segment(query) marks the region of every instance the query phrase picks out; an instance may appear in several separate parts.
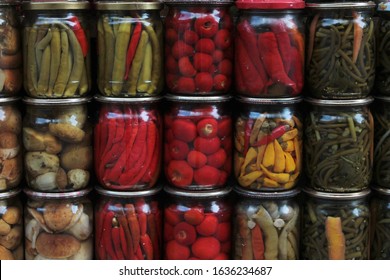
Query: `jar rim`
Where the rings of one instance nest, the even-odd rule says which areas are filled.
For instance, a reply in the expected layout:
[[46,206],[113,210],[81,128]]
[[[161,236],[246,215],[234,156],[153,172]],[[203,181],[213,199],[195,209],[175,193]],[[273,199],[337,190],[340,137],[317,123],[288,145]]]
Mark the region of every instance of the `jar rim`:
[[369,195],[371,191],[370,188],[367,188],[358,192],[342,193],[333,193],[318,191],[305,187],[304,189],[303,187],[303,192],[310,196],[318,198],[328,199],[337,200],[351,200],[356,199],[363,198]]
[[163,9],[163,3],[159,2],[134,2],[130,1],[122,2],[116,2],[112,3],[111,1],[99,1],[99,2],[95,4],[95,8],[100,11],[103,10],[159,10]]
[[165,99],[169,101],[182,101],[191,103],[192,102],[196,102],[194,103],[200,102],[204,103],[215,102],[224,102],[228,101],[232,99],[231,95],[211,96],[185,96],[179,95],[167,94],[166,96],[165,94]]
[[363,105],[367,105],[373,102],[374,98],[370,96],[370,97],[363,98],[359,99],[349,99],[351,100],[343,99],[333,99],[335,100],[327,99],[318,99],[309,97],[305,98],[304,97],[304,101],[314,105],[335,106],[352,106]]
[[330,9],[347,9],[351,8],[356,9],[368,9],[375,8],[376,6],[375,2],[371,1],[367,2],[350,2],[330,3],[306,3],[305,7],[309,9],[319,9],[323,10]]
[[16,196],[21,192],[21,188],[15,188],[17,189],[12,189],[4,192],[0,192],[0,199],[6,199],[11,198]]
[[206,190],[192,190],[180,189],[170,186],[166,185],[165,187],[164,185],[164,191],[169,194],[182,197],[198,198],[202,199],[203,198],[215,198],[219,197],[226,196],[232,191],[232,189],[229,185],[223,188]]
[[58,199],[75,198],[79,197],[83,197],[89,194],[92,190],[92,188],[88,188],[80,190],[75,191],[63,192],[42,192],[33,190],[29,188],[24,188],[23,192],[30,197],[37,198]]
[[390,96],[375,96],[374,94],[373,98],[374,96],[374,100],[379,100],[385,102],[390,102]]
[[162,190],[162,187],[160,186],[145,190],[122,191],[117,191],[105,189],[103,187],[99,186],[95,186],[95,189],[98,194],[113,197],[134,197],[151,196],[156,194]]
[[164,3],[167,5],[206,5],[204,4],[211,5],[221,6],[226,5],[230,5],[234,3],[234,0],[220,0],[218,1],[214,0],[210,1],[206,0],[164,0]]
[[104,103],[151,103],[159,101],[162,99],[162,96],[144,97],[134,97],[128,98],[122,97],[124,98],[112,97],[108,97],[101,95],[95,95],[94,98],[96,101]]
[[93,97],[90,96],[86,97],[77,98],[61,99],[41,99],[37,98],[25,97],[21,100],[26,104],[31,105],[65,105],[63,106],[70,105],[75,105],[87,103],[91,101]]
[[4,103],[8,103],[15,102],[21,100],[21,97],[17,96],[13,96],[11,97],[0,97],[0,104]]
[[234,186],[233,191],[234,189],[234,192],[242,196],[250,198],[263,199],[280,199],[291,198],[296,196],[302,192],[299,188],[294,188],[289,190],[270,192],[264,192],[245,189],[239,186]]
[[63,1],[59,2],[35,2],[25,1],[21,3],[24,10],[88,10],[91,6],[89,2],[88,1],[74,2]]
[[244,103],[255,104],[275,105],[289,104],[293,104],[300,103],[303,99],[304,98],[300,96],[296,97],[276,98],[256,98],[250,97],[238,96],[234,98],[240,102]]
[[385,188],[378,186],[372,186],[372,188],[371,186],[372,190],[382,195],[390,196],[390,190],[389,188]]

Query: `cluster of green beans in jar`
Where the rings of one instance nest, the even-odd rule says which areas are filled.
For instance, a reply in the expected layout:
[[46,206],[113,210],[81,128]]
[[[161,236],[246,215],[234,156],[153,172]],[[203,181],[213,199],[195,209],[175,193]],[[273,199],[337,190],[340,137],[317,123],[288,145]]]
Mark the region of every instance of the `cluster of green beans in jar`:
[[[324,194],[329,195],[327,199],[322,199],[310,197],[304,205],[303,214],[302,243],[302,259],[323,260],[334,260],[338,259],[353,260],[359,260],[368,259],[370,251],[369,242],[369,225],[370,211],[368,205],[361,199],[355,199],[353,194],[348,201],[344,200],[336,200],[332,195]],[[357,194],[365,196],[370,192],[367,190]]]
[[375,75],[375,44],[374,23],[372,17],[364,11],[347,9],[335,9],[331,10],[315,11],[309,18],[308,32],[307,63],[307,82],[312,97],[328,99],[348,99],[361,98],[368,95],[374,85]]
[[372,116],[368,108],[362,105],[372,102],[372,99],[365,99],[357,100],[351,108],[340,102],[328,102],[311,99],[308,99],[313,105],[306,119],[305,139],[304,144],[305,154],[305,169],[312,188],[320,191],[333,192],[353,192],[368,188],[372,176],[373,154],[373,141],[374,133]]
[[381,17],[378,23],[377,32],[378,43],[377,52],[378,61],[377,63],[375,79],[375,87],[379,94],[389,96],[390,94],[390,74],[389,76],[390,70],[390,22],[388,19]]

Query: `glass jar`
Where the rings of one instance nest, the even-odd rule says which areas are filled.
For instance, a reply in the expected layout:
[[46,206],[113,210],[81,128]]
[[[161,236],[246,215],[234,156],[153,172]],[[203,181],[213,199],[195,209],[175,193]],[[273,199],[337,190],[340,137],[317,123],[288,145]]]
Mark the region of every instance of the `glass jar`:
[[384,96],[380,97],[376,96],[372,112],[374,119],[374,161],[373,178],[373,182],[378,186],[385,188],[390,188],[390,140],[389,136],[390,124],[390,97]]
[[228,187],[223,189],[199,191],[195,192],[165,187],[164,189],[168,196],[164,211],[164,255],[166,260],[226,260],[230,259],[231,245],[231,227],[232,207],[229,195],[231,188]]
[[233,76],[233,20],[229,12],[229,9],[233,2],[232,0],[212,1],[203,0],[193,1],[186,1],[166,0],[169,9],[165,21],[165,77],[168,90],[173,94],[184,95],[220,95],[228,92],[231,87]]
[[370,258],[373,260],[390,260],[390,238],[389,240],[390,232],[390,190],[385,188],[373,187],[374,193],[373,197],[371,199],[370,208],[372,220],[371,221],[371,251]]
[[65,102],[58,99],[42,99],[24,98],[23,100],[26,106],[26,113],[23,122],[23,141],[25,153],[24,156],[25,178],[29,187],[35,190],[45,192],[62,192],[79,190],[87,187],[90,181],[93,161],[92,140],[92,126],[89,120],[87,104],[91,98],[79,98],[69,99]]
[[307,195],[303,204],[302,248],[301,255],[302,259],[319,260],[368,260],[370,251],[370,211],[367,199],[370,192],[369,189],[360,192],[340,194],[319,192],[311,190],[305,189]]
[[372,177],[373,169],[373,155],[374,122],[368,106],[373,100],[373,98],[369,98],[344,101],[342,100],[324,100],[308,98],[309,107],[305,122],[304,161],[306,174],[310,182],[309,187],[319,191],[330,192],[356,192],[368,188]]
[[0,31],[1,35],[0,46],[0,97],[7,96],[14,96],[19,95],[23,83],[22,74],[22,47],[20,29],[20,24],[18,16],[16,3],[4,2],[3,0],[0,4]]
[[80,2],[53,2],[49,3],[41,2],[26,2],[22,4],[25,11],[24,34],[24,45],[24,65],[28,65],[24,72],[24,87],[27,94],[32,97],[37,98],[72,98],[86,95],[90,90],[91,86],[89,33],[88,16],[90,4],[86,1]]
[[0,260],[24,260],[23,232],[23,208],[19,197],[20,189],[15,189],[10,191],[0,193]]
[[238,94],[253,97],[293,97],[301,94],[304,80],[304,57],[305,53],[304,26],[303,9],[305,5],[303,1],[299,1],[288,4],[286,3],[271,3],[268,1],[261,2],[237,1],[237,6],[239,10],[239,14],[236,26],[235,47],[235,88]]
[[160,2],[113,2],[109,1],[103,2],[98,1],[96,5],[98,13],[97,29],[98,33],[97,39],[98,45],[98,66],[97,81],[99,90],[102,95],[114,97],[133,97],[157,95],[161,92],[164,86],[163,69],[163,27],[159,12],[164,5]]
[[7,98],[0,98],[0,173],[0,192],[15,188],[18,186],[23,176],[23,157],[21,143],[22,118],[20,110],[19,98],[15,97],[9,97]]
[[162,214],[158,194],[160,193],[161,187],[150,190],[127,192],[110,191],[97,187],[96,190],[100,194],[95,209],[95,250],[97,259],[102,260],[161,260],[162,230]]
[[298,195],[300,191],[296,189],[278,193],[260,193],[239,188],[234,189],[238,195],[238,199],[235,205],[233,244],[234,251],[233,255],[233,259],[238,260],[299,260],[300,227],[301,217],[300,208],[298,202]]
[[260,99],[244,97],[238,97],[238,112],[235,118],[234,143],[234,174],[240,186],[244,188],[262,191],[279,191],[293,188],[297,183],[301,173],[302,153],[302,140],[303,128],[299,105],[302,99],[298,97],[290,98],[268,99]]
[[92,203],[88,196],[91,189],[86,189],[78,191],[63,193],[48,193],[36,192],[29,189],[23,189],[28,197],[25,207],[25,256],[27,260],[93,260],[93,208]]
[[158,179],[160,174],[162,154],[162,119],[159,109],[161,98],[157,97],[124,99],[126,98],[114,98],[98,96],[95,99],[101,104],[97,124],[95,125],[94,136],[95,173],[99,182],[103,188],[111,190],[140,190],[154,187]]
[[230,96],[199,97],[190,97],[167,95],[167,110],[164,117],[164,129],[165,133],[164,144],[164,158],[165,176],[169,183],[176,187],[195,190],[219,188],[225,186],[231,172],[232,160],[232,125],[230,101]]
[[377,25],[376,40],[377,38],[377,60],[375,80],[375,89],[378,95],[390,96],[390,79],[388,73],[390,70],[389,62],[390,64],[390,38],[389,40],[390,32],[390,6],[387,8],[387,3],[383,2],[378,5],[377,11],[379,19]]
[[375,65],[376,53],[373,14],[374,2],[356,3],[306,4],[309,14],[308,18],[306,36],[308,39],[306,54],[306,82],[308,93],[311,97],[322,99],[354,99],[363,98],[369,95],[374,86],[375,74]]

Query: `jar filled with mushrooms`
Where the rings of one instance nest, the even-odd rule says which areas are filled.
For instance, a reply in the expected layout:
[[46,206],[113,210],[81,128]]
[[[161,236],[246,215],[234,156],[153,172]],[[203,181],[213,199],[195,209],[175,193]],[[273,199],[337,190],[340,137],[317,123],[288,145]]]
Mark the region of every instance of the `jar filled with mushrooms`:
[[79,190],[86,188],[90,180],[93,153],[92,148],[92,128],[89,121],[87,104],[90,99],[86,98],[70,99],[66,102],[56,99],[45,100],[39,99],[25,98],[26,112],[23,122],[23,143],[25,152],[24,156],[25,176],[29,187],[35,190],[45,192],[63,192]]
[[21,202],[19,197],[20,189],[15,189],[7,192],[1,192],[0,195],[0,260],[24,260],[23,233],[23,210]]
[[16,188],[19,184],[23,175],[23,161],[21,140],[22,120],[21,114],[19,110],[18,103],[19,97],[5,97],[0,99],[0,192],[1,192]]
[[25,258],[29,260],[93,260],[93,207],[88,195],[91,189],[64,193],[44,193],[25,189],[28,199],[25,208]]

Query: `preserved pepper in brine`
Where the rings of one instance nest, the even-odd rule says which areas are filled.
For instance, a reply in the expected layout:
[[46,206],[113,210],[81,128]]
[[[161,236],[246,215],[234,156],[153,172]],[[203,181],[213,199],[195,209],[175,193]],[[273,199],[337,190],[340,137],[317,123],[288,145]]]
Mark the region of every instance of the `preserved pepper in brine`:
[[350,101],[338,101],[311,99],[306,99],[312,105],[306,117],[305,128],[305,139],[304,143],[305,147],[304,160],[306,173],[310,182],[310,188],[321,191],[330,192],[355,192],[369,187],[373,171],[373,159],[374,123],[370,111],[366,105],[372,102],[372,98],[367,98]]
[[100,13],[97,23],[98,39],[98,87],[101,94],[112,97],[128,97],[157,95],[161,92],[164,86],[163,67],[163,26],[159,14],[162,4],[158,2],[141,3],[135,2],[131,3],[102,3],[97,4],[97,9]]
[[297,98],[279,100],[273,99],[265,99],[241,98],[240,111],[235,121],[234,142],[234,174],[240,186],[245,188],[254,189],[261,191],[272,191],[289,189],[294,187],[298,181],[301,172],[302,156],[302,134],[303,130],[301,118],[295,107],[301,99]]
[[229,8],[233,1],[211,1],[165,1],[169,8],[165,21],[165,77],[167,86],[171,93],[183,95],[215,95],[227,93],[230,88],[232,83],[233,61],[233,21],[229,12]]
[[162,151],[162,122],[160,113],[157,109],[159,98],[140,98],[126,99],[102,97],[98,97],[97,100],[102,103],[99,115],[99,119],[95,127],[94,134],[95,173],[101,185],[105,188],[115,190],[136,190],[150,188],[154,186],[160,174]]
[[162,232],[162,215],[157,197],[152,197],[162,189],[158,188],[152,190],[137,192],[122,192],[108,191],[98,188],[97,190],[100,194],[99,202],[95,209],[95,227],[96,231],[95,243],[95,247],[97,259],[104,260],[157,260],[161,259]]
[[375,84],[375,88],[378,92],[378,94],[386,96],[390,96],[390,78],[388,74],[390,70],[390,23],[389,19],[390,19],[388,10],[380,11],[378,5],[378,9],[379,19],[377,25],[377,55],[378,59],[376,69]]
[[37,98],[70,98],[83,96],[87,94],[91,87],[89,33],[85,17],[79,13],[89,7],[89,2],[59,3],[37,3],[26,2],[23,7],[26,9],[27,17],[24,28],[23,40],[24,56],[24,65],[26,65],[24,72],[24,86],[26,91],[29,96]]
[[374,85],[376,50],[375,45],[374,22],[372,16],[372,8],[376,5],[370,1],[369,3],[361,3],[357,7],[352,6],[348,3],[336,5],[332,4],[307,4],[310,12],[307,25],[306,80],[309,95],[316,98],[323,99],[353,99],[366,97],[370,94]]

